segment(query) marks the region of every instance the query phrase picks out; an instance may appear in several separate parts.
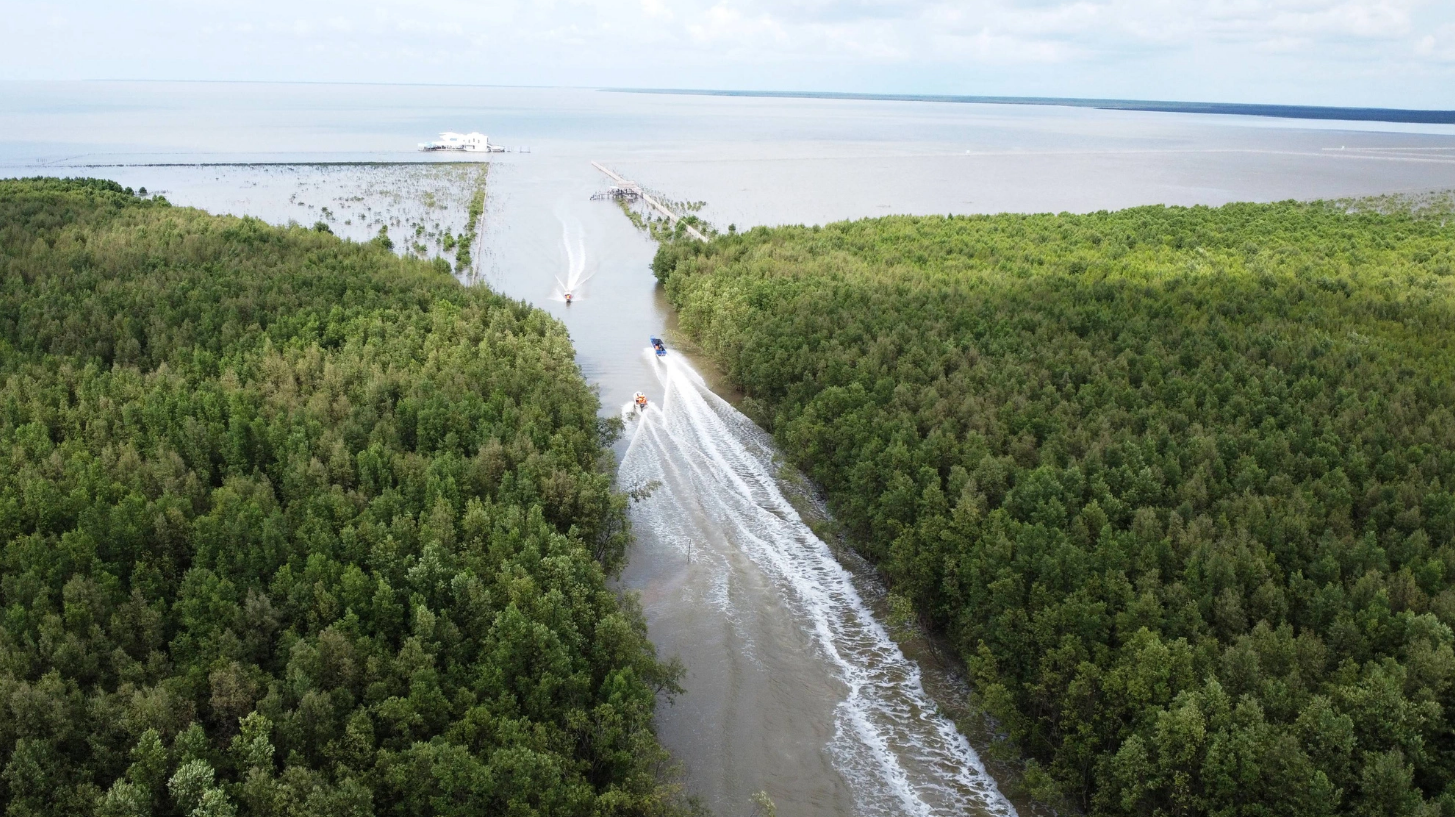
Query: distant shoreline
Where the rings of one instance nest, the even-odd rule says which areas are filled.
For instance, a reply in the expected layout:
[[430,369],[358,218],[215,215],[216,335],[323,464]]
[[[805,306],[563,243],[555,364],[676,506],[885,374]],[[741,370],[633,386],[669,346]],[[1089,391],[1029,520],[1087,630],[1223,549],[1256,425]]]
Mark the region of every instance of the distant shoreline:
[[432,166],[472,166],[489,164],[489,160],[422,160],[336,161],[254,161],[214,162],[157,162],[101,163],[62,165],[33,165],[33,167],[89,168],[172,167],[385,167],[423,165]]
[[1426,110],[1261,104],[1038,97],[1020,97],[824,92],[603,88],[604,91],[624,93],[773,98],[998,104],[1056,106],[1133,111],[1233,115],[1316,120],[1368,121],[1423,124],[1455,124],[1455,110]]

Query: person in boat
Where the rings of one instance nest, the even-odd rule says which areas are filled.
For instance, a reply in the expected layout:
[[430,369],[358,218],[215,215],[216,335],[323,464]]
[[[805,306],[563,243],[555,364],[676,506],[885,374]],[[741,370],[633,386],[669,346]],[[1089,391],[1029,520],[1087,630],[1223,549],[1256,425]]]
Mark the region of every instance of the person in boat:
[[634,401],[636,409],[643,410],[647,407],[648,399],[645,394],[641,392],[635,393]]
[[572,293],[568,291],[564,295],[565,302],[568,306],[572,303],[573,297]]
[[661,353],[665,352],[665,348],[663,342],[659,339],[653,339],[653,346],[656,352]]

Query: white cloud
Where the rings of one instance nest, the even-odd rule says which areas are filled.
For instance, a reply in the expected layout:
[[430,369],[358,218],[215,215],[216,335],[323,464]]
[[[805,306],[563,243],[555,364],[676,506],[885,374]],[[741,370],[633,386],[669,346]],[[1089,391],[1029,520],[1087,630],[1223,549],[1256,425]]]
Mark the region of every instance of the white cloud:
[[695,21],[685,26],[687,32],[697,44],[725,43],[737,47],[783,46],[790,39],[783,25],[770,14],[747,12],[727,2],[719,2],[711,7]]
[[1072,45],[1052,39],[1028,39],[1013,35],[997,33],[987,28],[974,32],[941,34],[933,39],[933,53],[945,60],[971,60],[976,62],[1000,65],[1011,65],[1027,63],[1063,63],[1076,59],[1082,50]]
[[1455,24],[1441,26],[1437,31],[1420,38],[1417,42],[1415,52],[1421,56],[1443,62],[1455,63]]
[[[965,64],[1073,61],[1150,49],[1203,47],[1209,44],[1240,45],[1266,53],[1311,53],[1321,49],[1347,50],[1410,38],[1418,10],[1434,0],[981,0],[977,2],[938,0],[788,0],[722,0],[706,5],[686,0],[642,0],[651,17],[679,21],[683,31],[698,45],[718,44],[744,55],[767,50],[787,58],[821,59],[838,53],[873,60],[916,60],[928,55]],[[597,1],[604,13],[614,5],[611,0]]]
[[672,19],[674,15],[663,0],[641,0],[641,6],[642,12],[650,18],[658,18],[668,20]]
[[[1389,102],[1400,94],[1428,107],[1455,107],[1455,3],[1450,0],[361,0],[133,0],[125,5],[89,0],[39,0],[16,7],[0,37],[0,77],[178,77],[220,79],[434,81],[445,63],[470,81],[533,84],[633,85],[1069,95],[1194,96],[1257,100]],[[1347,91],[1351,77],[1363,82],[1358,101]],[[60,14],[69,24],[57,29],[48,22]]]

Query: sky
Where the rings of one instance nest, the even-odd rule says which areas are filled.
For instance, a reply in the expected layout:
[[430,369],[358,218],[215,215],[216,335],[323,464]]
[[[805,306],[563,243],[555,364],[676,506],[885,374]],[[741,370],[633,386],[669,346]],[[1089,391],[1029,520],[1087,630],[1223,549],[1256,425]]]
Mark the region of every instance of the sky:
[[1042,96],[1455,109],[1455,0],[775,0],[131,0],[5,0],[0,40],[0,80],[121,79],[420,83]]

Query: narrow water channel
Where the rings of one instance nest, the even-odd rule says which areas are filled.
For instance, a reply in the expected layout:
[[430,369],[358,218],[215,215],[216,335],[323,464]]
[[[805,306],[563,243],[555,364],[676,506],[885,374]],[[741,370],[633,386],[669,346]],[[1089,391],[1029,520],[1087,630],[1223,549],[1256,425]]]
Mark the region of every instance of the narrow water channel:
[[[924,692],[918,667],[889,639],[826,544],[810,530],[778,487],[772,440],[711,390],[680,350],[659,359],[647,346],[648,335],[661,334],[675,347],[671,323],[648,267],[656,246],[611,203],[589,199],[606,182],[586,161],[556,160],[497,165],[492,171],[481,276],[494,287],[545,306],[567,323],[584,373],[601,391],[604,407],[618,407],[627,423],[618,451],[623,488],[652,486],[652,495],[632,508],[637,541],[619,583],[640,595],[651,637],[663,657],[679,657],[686,667],[685,694],[659,709],[662,741],[686,767],[688,788],[722,817],[749,813],[753,793],[766,791],[782,816],[1014,814],[972,749]],[[630,396],[640,390],[650,397],[646,412],[633,410]],[[568,306],[561,295],[566,288],[576,297]]]
[[619,469],[623,485],[657,487],[634,511],[638,544],[623,581],[639,589],[659,646],[670,652],[690,655],[689,696],[663,716],[663,739],[704,759],[716,758],[717,768],[692,770],[701,792],[726,815],[758,788],[773,794],[783,814],[830,815],[1014,814],[966,741],[924,693],[919,668],[902,653],[862,601],[847,572],[799,516],[777,485],[774,451],[769,437],[711,390],[686,360],[670,354],[655,361],[664,400],[640,413],[628,407],[630,442]]

